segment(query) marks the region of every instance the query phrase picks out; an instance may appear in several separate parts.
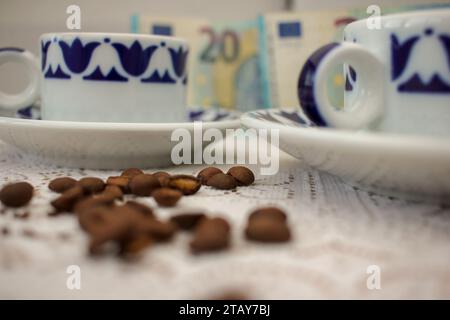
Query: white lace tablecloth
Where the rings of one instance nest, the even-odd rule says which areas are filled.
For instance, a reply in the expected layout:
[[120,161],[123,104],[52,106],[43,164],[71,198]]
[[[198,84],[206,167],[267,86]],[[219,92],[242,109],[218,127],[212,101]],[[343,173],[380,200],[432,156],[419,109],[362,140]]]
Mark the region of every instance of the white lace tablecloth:
[[[96,298],[192,299],[219,296],[228,292],[237,292],[249,298],[262,299],[349,298],[450,298],[450,210],[437,205],[407,202],[370,193],[345,184],[338,178],[308,168],[289,156],[282,154],[279,173],[274,176],[257,176],[254,186],[240,188],[235,192],[219,191],[204,187],[194,196],[183,198],[175,209],[157,209],[158,216],[165,218],[178,212],[201,210],[213,215],[225,216],[232,225],[232,247],[227,251],[192,257],[188,249],[189,233],[179,233],[172,242],[151,247],[145,253],[141,260],[131,263],[112,256],[97,259],[88,256],[86,252],[87,237],[80,229],[74,216],[66,215],[47,217],[50,211],[49,200],[55,197],[47,188],[48,181],[55,177],[68,175],[77,178],[88,175],[106,177],[119,174],[113,171],[98,171],[60,168],[33,162],[22,153],[0,142],[0,184],[18,180],[27,180],[38,190],[29,207],[18,210],[0,209],[0,229],[7,228],[10,234],[0,236],[0,298],[61,298],[65,299]],[[248,242],[242,235],[247,215],[252,208],[269,204],[279,206],[287,211],[294,238],[291,243],[271,245]],[[69,275],[65,272],[70,265],[78,265],[81,271],[81,290],[69,290],[65,284]],[[369,290],[367,286],[367,268],[372,265],[379,266],[381,288]],[[197,173],[202,166],[182,166],[167,171],[180,173]],[[139,200],[156,208],[152,198]],[[28,220],[14,217],[26,212],[30,213]]]

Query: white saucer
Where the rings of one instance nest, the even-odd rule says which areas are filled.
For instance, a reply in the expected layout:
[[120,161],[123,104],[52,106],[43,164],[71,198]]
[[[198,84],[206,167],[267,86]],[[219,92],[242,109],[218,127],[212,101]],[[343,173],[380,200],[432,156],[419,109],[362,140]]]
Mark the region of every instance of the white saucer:
[[171,133],[178,128],[184,128],[188,130],[193,138],[194,121],[202,121],[202,129],[217,128],[223,132],[228,128],[240,128],[239,114],[233,112],[209,110],[191,110],[189,114],[190,121],[185,123],[107,123],[85,122],[51,121],[0,117],[0,139],[18,148],[32,157],[36,157],[40,160],[67,167],[99,169],[120,169],[130,167],[148,168],[153,167],[162,167],[172,165],[171,156],[172,147],[178,143],[177,141],[171,142]]
[[280,130],[280,149],[303,161],[312,167],[341,177],[347,181],[367,187],[372,190],[386,194],[414,199],[450,202],[450,139],[387,134],[377,133],[347,131],[316,127],[299,111],[259,110],[244,114],[241,118],[242,126],[249,128],[276,128]]

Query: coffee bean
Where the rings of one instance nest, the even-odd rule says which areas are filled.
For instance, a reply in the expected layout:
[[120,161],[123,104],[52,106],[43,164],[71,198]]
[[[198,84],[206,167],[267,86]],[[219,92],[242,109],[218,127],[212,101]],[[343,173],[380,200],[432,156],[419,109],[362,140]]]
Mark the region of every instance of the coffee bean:
[[51,205],[55,208],[56,212],[70,212],[77,201],[84,197],[84,191],[82,187],[78,185],[77,185],[62,193],[60,196],[51,202]]
[[241,186],[246,186],[250,185],[254,182],[255,178],[253,172],[249,169],[247,167],[241,166],[234,166],[228,170],[227,174],[231,176],[236,179],[238,185]]
[[146,219],[139,222],[139,224],[135,225],[135,232],[141,232],[149,234],[151,237],[157,241],[167,241],[171,239],[175,233],[177,229],[176,225],[170,222],[162,222],[158,220],[154,219]]
[[87,197],[79,201],[75,204],[73,208],[73,212],[78,214],[79,213],[87,209],[89,209],[98,206],[104,206],[111,205],[113,204],[115,199],[114,195],[110,194],[102,194],[104,193],[96,195]]
[[131,178],[129,185],[131,193],[138,196],[150,196],[152,192],[158,188],[160,188],[160,184],[157,178],[149,174],[142,174],[138,175],[135,175],[135,176]]
[[141,203],[134,201],[128,201],[122,206],[126,207],[130,207],[129,208],[137,211],[142,215],[145,217],[150,218],[154,218],[154,214],[152,209],[149,207]]
[[121,176],[126,176],[131,178],[132,177],[138,175],[143,174],[145,173],[141,170],[137,168],[128,168],[122,172]]
[[207,185],[213,187],[217,189],[228,190],[236,188],[237,184],[236,180],[231,176],[223,173],[220,173],[213,176],[209,179],[208,180]]
[[200,220],[206,217],[205,214],[201,213],[189,213],[185,214],[181,214],[177,215],[171,217],[170,221],[178,226],[179,229],[186,230],[191,230],[196,227]]
[[170,174],[166,172],[161,171],[153,174],[153,176],[157,178],[160,183],[162,187],[167,187],[170,178]]
[[94,206],[87,208],[84,210],[80,210],[77,214],[79,224],[82,229],[89,233],[95,233],[97,229],[96,228],[98,224],[106,223],[105,220],[105,215],[111,214],[111,207],[103,205]]
[[107,185],[104,190],[101,194],[109,194],[113,197],[118,200],[122,200],[123,198],[123,192],[121,188],[117,186],[113,185]]
[[48,184],[49,189],[53,191],[58,193],[62,193],[67,190],[71,188],[77,184],[77,180],[74,179],[70,177],[61,177],[59,178],[54,179]]
[[253,219],[261,218],[270,218],[276,220],[280,222],[286,222],[287,218],[286,214],[280,209],[275,207],[267,207],[263,208],[259,208],[255,210],[250,214],[248,219],[250,223]]
[[126,239],[120,242],[120,254],[124,256],[134,256],[140,253],[151,245],[153,241],[152,237],[150,235],[143,233],[139,233],[141,234],[135,234],[130,236]]
[[32,185],[26,182],[19,182],[15,183],[12,183],[5,186],[0,190],[0,200],[5,206],[12,207],[21,207],[29,203],[33,196],[33,191],[34,189]]
[[131,227],[129,219],[124,215],[118,214],[118,212],[109,212],[105,210],[100,210],[97,208],[94,219],[93,212],[82,214],[92,219],[87,224],[86,230],[90,231],[90,238],[89,250],[91,254],[97,254],[101,252],[103,245],[111,241],[118,242],[123,241],[128,236]]
[[220,173],[224,173],[219,168],[213,167],[209,167],[205,168],[198,173],[197,178],[200,179],[200,180],[203,185],[207,185],[207,181],[213,176]]
[[159,205],[163,207],[171,207],[175,206],[178,201],[180,200],[183,195],[183,193],[175,189],[165,188],[160,188],[152,192],[152,196],[154,199],[158,204]]
[[89,234],[91,239],[89,247],[89,251],[93,254],[101,253],[106,243],[114,244],[120,248],[120,253],[124,256],[134,255],[150,244],[153,240],[158,241],[162,241],[169,240],[173,235],[176,229],[175,225],[158,221],[154,218],[150,208],[137,202],[130,201],[123,205],[107,205],[91,206],[77,214],[80,226]]
[[285,224],[271,218],[259,218],[253,220],[249,222],[245,231],[247,239],[260,242],[286,242],[291,239],[291,235],[289,227]]
[[141,229],[147,221],[153,221],[154,219],[145,217],[138,211],[129,206],[123,205],[121,206],[101,206],[92,208],[84,211],[78,215],[80,224],[91,236],[90,251],[92,253],[96,253],[101,251],[103,245],[109,242],[119,245],[128,239],[133,235],[142,233]]
[[80,179],[78,183],[83,189],[86,194],[91,194],[98,193],[104,190],[105,186],[105,183],[100,178],[94,177],[85,177],[81,179]]
[[218,218],[213,218],[211,219],[202,219],[198,225],[195,230],[193,239],[190,244],[191,252],[195,254],[199,253],[222,250],[227,248],[229,246],[230,236],[230,228],[228,223],[224,219]]
[[106,182],[108,186],[115,186],[119,187],[122,191],[124,193],[129,193],[130,191],[129,187],[130,177],[126,176],[110,176],[112,177],[108,177],[107,182]]
[[193,176],[189,175],[173,175],[175,176],[171,176],[168,183],[168,187],[179,190],[180,191],[185,195],[190,195],[194,194],[200,189],[201,185],[201,184],[200,180]]

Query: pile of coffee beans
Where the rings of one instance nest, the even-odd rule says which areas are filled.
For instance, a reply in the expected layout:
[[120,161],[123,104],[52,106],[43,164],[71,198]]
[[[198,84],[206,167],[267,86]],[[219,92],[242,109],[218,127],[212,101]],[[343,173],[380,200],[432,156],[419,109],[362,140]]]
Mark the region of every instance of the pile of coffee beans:
[[[189,247],[193,254],[224,250],[230,247],[231,226],[225,219],[218,217],[211,217],[201,212],[184,213],[173,216],[167,221],[159,220],[151,207],[124,196],[128,194],[138,197],[152,197],[160,207],[174,207],[182,197],[194,195],[204,185],[225,190],[252,184],[256,178],[251,170],[242,166],[236,166],[229,169],[227,173],[215,167],[209,167],[200,171],[197,177],[183,174],[172,175],[162,171],[150,174],[136,168],[130,168],[123,171],[120,176],[111,176],[104,181],[97,177],[84,177],[79,180],[68,177],[59,177],[49,182],[48,189],[60,195],[50,202],[54,210],[50,215],[58,215],[64,213],[73,213],[77,218],[80,226],[89,236],[89,253],[96,255],[107,252],[115,252],[124,257],[136,256],[144,249],[158,243],[170,241],[177,231],[193,232]],[[281,209],[271,207],[257,209],[250,214],[245,232],[246,238],[253,241],[266,242],[285,242],[292,239],[286,215]],[[27,181],[5,185],[0,192],[0,201],[7,207],[20,207],[29,203],[33,195],[34,188]]]
[[89,247],[90,254],[99,254],[112,251],[126,257],[133,256],[139,253],[144,249],[155,243],[169,241],[175,233],[176,227],[173,223],[161,221],[156,218],[151,208],[137,202],[129,201],[123,204],[103,204],[94,206],[86,207],[76,213],[81,228],[88,233],[90,238]]

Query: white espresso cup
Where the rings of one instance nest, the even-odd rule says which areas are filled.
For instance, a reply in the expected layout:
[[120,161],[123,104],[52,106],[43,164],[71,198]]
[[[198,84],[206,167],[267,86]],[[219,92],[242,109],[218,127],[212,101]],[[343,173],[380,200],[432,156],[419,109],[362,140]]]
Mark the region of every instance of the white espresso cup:
[[[322,47],[313,53],[304,65],[299,78],[298,87],[298,94],[301,106],[308,117],[319,126],[355,129],[367,128],[385,132],[431,134],[435,135],[450,134],[450,9],[437,9],[382,16],[378,29],[373,21],[361,20],[349,24],[344,31],[344,41],[340,43],[331,43]],[[338,108],[330,103],[326,89],[328,77],[338,64],[344,64],[344,71],[346,79],[343,108]]]
[[31,105],[40,97],[41,103],[41,117],[46,120],[114,122],[179,122],[186,121],[186,94],[187,74],[186,69],[188,46],[186,41],[171,37],[135,34],[95,33],[51,33],[40,36],[40,61],[29,51],[16,48],[0,48],[0,65],[7,62],[16,62],[25,64],[29,77],[28,86],[18,95],[10,95],[0,92],[0,109],[16,110]]

